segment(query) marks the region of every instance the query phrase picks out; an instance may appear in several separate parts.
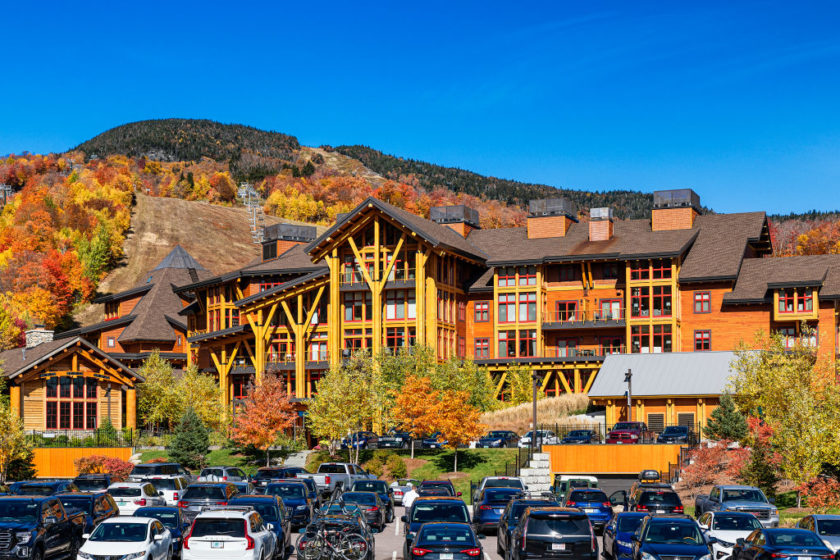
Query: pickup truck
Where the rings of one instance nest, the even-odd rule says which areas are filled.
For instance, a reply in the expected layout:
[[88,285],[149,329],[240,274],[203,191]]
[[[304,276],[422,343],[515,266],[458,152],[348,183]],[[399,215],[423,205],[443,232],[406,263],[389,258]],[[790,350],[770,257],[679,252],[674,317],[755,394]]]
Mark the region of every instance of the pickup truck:
[[610,432],[608,432],[605,439],[605,443],[610,444],[628,444],[651,443],[655,442],[655,437],[653,433],[644,422],[624,421],[615,424]]
[[359,465],[348,463],[321,463],[316,474],[304,473],[297,473],[296,478],[304,479],[308,478],[313,480],[320,494],[323,496],[331,495],[337,488],[348,491],[356,480],[376,479],[377,477],[368,473]]
[[8,496],[0,498],[0,556],[30,560],[47,560],[60,557],[75,558],[82,543],[82,537],[86,521],[84,512],[66,512],[59,498],[54,496]]
[[719,485],[713,487],[709,495],[698,495],[695,501],[695,516],[699,517],[707,512],[724,511],[735,511],[752,513],[764,527],[778,527],[779,521],[778,510],[759,488],[749,486]]

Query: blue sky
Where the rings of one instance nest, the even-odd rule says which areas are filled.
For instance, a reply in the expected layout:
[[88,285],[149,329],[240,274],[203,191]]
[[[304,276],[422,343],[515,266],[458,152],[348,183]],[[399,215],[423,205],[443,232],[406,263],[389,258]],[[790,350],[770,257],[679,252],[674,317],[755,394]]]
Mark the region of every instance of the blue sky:
[[192,117],[247,124],[293,134],[305,145],[365,144],[385,152],[507,178],[586,190],[695,188],[705,205],[727,212],[761,209],[774,212],[840,208],[840,6],[835,2],[493,2],[250,2],[38,3],[9,3],[3,7],[4,78],[0,93],[0,153],[63,151],[114,125],[149,118]]

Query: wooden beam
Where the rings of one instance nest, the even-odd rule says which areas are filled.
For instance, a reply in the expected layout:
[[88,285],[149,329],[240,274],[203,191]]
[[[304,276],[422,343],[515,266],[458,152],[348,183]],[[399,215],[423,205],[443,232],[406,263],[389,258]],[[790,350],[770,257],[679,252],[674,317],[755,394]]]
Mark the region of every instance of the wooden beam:
[[382,280],[384,282],[386,282],[398,259],[399,253],[401,250],[406,238],[406,234],[403,233],[397,244],[397,245],[392,255],[392,259],[383,275]]
[[348,240],[350,247],[353,252],[360,269],[367,283],[369,288],[373,289],[374,283],[369,275],[363,258],[357,247],[353,237],[349,237]]
[[584,389],[584,393],[588,394],[589,391],[598,373],[597,371],[589,371],[589,376]]
[[503,371],[501,375],[497,384],[494,394],[494,399],[498,399],[502,392],[507,375],[507,371]]
[[325,289],[325,286],[321,286],[318,291],[314,299],[310,309],[307,314],[303,327],[306,328],[310,325],[313,315],[317,308]]
[[571,394],[573,393],[572,389],[566,379],[565,376],[564,372],[562,370],[558,371],[557,370],[557,375],[559,378],[564,388],[567,393]]

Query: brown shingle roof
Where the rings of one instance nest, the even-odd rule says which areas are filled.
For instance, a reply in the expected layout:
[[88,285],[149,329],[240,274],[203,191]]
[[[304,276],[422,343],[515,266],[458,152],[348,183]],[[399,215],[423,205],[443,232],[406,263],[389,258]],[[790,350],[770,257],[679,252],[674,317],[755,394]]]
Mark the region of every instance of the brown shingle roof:
[[305,249],[306,244],[298,244],[290,248],[275,259],[246,266],[240,271],[244,274],[251,274],[259,272],[272,273],[280,272],[282,273],[295,271],[304,272],[308,272],[327,268],[322,260],[314,264]]
[[749,242],[760,241],[767,220],[764,212],[747,213],[701,215],[696,218],[695,227],[700,232],[681,268],[679,280],[685,282],[718,279],[734,280],[737,276]]
[[72,346],[79,344],[102,360],[108,362],[121,369],[138,380],[143,381],[134,371],[80,337],[73,337],[64,339],[57,339],[49,342],[45,342],[31,348],[18,348],[0,352],[0,363],[2,367],[2,375],[8,378],[12,378],[22,374],[42,361]]
[[840,299],[840,255],[817,255],[815,256],[781,257],[758,259],[744,259],[734,290],[724,295],[724,303],[755,303],[766,302],[770,296],[769,291],[774,288],[789,286],[811,286],[820,288],[819,297],[823,299]]

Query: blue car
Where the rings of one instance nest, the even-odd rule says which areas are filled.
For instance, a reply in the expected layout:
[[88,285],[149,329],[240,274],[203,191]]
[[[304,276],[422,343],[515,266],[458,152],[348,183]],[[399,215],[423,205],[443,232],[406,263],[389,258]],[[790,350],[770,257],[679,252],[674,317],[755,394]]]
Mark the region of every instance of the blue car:
[[489,487],[478,493],[474,502],[473,511],[473,526],[476,533],[480,534],[486,532],[494,531],[499,527],[499,523],[503,513],[509,501],[522,496],[522,489],[499,487]]
[[574,489],[567,495],[565,506],[570,507],[578,508],[585,512],[591,524],[596,531],[601,530],[612,520],[613,516],[612,506],[609,499],[603,491],[598,489]]
[[439,438],[442,435],[441,432],[435,432],[429,436],[422,439],[421,447],[431,449],[441,449],[448,444],[447,440],[440,441]]
[[58,493],[79,492],[79,489],[72,480],[32,480],[13,484],[10,487],[11,492],[16,495],[50,496]]
[[378,448],[378,435],[372,432],[361,431],[350,435],[342,441],[342,449],[358,448],[363,449],[374,449]]
[[272,482],[267,485],[264,494],[268,496],[274,495],[280,497],[284,505],[289,516],[291,527],[294,529],[307,526],[311,521],[313,516],[313,504],[309,497],[309,492],[307,486],[301,481],[294,481]]
[[573,430],[568,433],[561,441],[562,444],[581,444],[600,443],[600,436],[592,430]]
[[74,511],[82,511],[85,515],[85,525],[83,534],[90,534],[103,520],[119,515],[119,509],[113,498],[110,494],[103,492],[86,492],[82,493],[76,492],[65,494],[58,494],[57,496],[68,514],[70,514]]
[[170,531],[174,554],[180,554],[184,535],[189,531],[191,524],[178,507],[162,506],[157,506],[153,507],[140,507],[132,515],[138,517],[153,518],[157,519]]
[[603,552],[614,560],[619,560],[619,558],[629,558],[632,554],[632,538],[638,528],[644,519],[649,514],[642,512],[623,512],[618,514],[605,526],[603,534]]
[[229,501],[230,506],[252,506],[269,526],[269,530],[274,533],[277,541],[276,552],[276,558],[285,559],[292,546],[290,522],[284,504],[279,496],[255,495],[245,495],[236,497]]
[[694,519],[684,515],[646,516],[633,538],[633,560],[645,560],[651,558],[685,558],[698,559],[709,558],[712,553],[710,543],[700,531],[698,524]]

